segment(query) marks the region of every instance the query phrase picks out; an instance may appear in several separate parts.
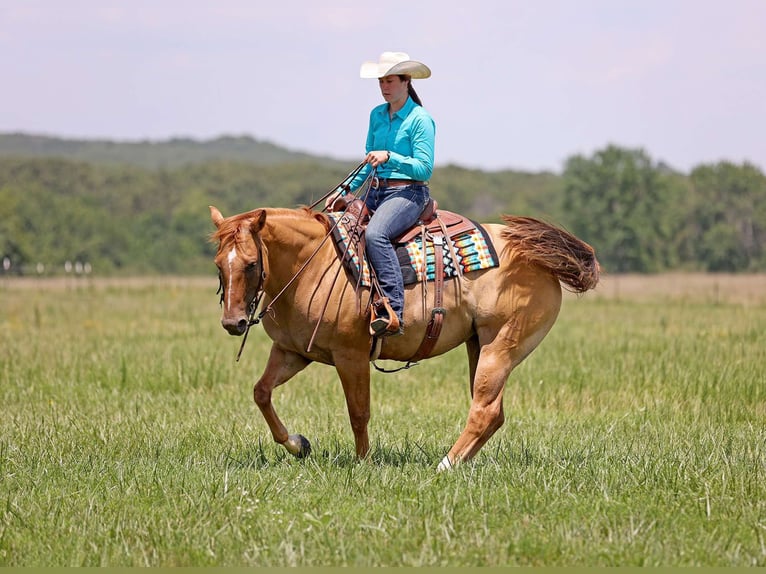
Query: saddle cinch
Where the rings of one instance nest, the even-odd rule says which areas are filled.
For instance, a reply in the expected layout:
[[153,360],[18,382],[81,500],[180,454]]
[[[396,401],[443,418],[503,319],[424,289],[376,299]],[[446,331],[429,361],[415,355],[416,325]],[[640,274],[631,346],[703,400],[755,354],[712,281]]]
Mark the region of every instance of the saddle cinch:
[[[423,340],[416,352],[408,361],[408,365],[428,357],[432,351],[441,333],[446,310],[443,306],[444,264],[445,248],[449,249],[459,278],[461,274],[453,239],[475,230],[477,226],[473,221],[455,213],[439,209],[436,201],[430,198],[415,225],[395,240],[394,244],[406,244],[419,238],[422,242],[422,263],[424,267],[422,274],[424,286],[426,274],[426,241],[433,243],[434,280],[434,291],[433,304]],[[343,230],[349,244],[355,247],[353,251],[360,260],[364,258],[364,231],[369,220],[369,213],[365,204],[361,199],[354,199],[348,203],[344,201],[333,206],[336,211],[344,210],[338,224]],[[393,314],[386,298],[381,297],[374,278],[371,282],[372,294],[372,320],[379,316],[383,310],[390,318]],[[344,264],[350,267],[354,265],[348,246],[344,249],[336,239],[336,245],[341,253]]]

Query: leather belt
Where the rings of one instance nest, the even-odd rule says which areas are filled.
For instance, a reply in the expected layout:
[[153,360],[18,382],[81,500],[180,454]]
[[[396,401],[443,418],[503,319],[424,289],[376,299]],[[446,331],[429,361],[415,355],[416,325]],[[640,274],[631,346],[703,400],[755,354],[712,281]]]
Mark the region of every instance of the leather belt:
[[375,177],[373,181],[373,187],[377,189],[378,188],[395,187],[404,187],[410,185],[427,185],[427,182],[423,181],[412,180],[406,179],[390,179]]

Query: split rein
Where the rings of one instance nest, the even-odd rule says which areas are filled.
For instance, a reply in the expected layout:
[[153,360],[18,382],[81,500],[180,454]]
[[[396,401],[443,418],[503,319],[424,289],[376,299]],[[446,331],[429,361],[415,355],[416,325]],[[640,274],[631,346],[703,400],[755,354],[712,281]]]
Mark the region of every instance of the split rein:
[[[262,246],[259,238],[257,242],[258,250],[258,260],[260,281],[256,290],[256,294],[248,305],[248,318],[242,342],[236,358],[238,363],[242,353],[251,327],[260,323],[264,316],[268,314],[273,314],[273,305],[299,277],[318,253],[339,223],[340,219],[338,217],[332,227],[314,251],[286,284],[260,313],[256,314],[264,293],[264,287],[267,276],[264,268]],[[367,162],[362,162],[337,185],[309,206],[309,209],[313,209],[322,202],[326,200],[340,189],[347,189],[348,184],[359,174]],[[376,171],[373,167],[370,173],[359,188],[365,200],[376,176]],[[321,319],[327,306],[326,302],[306,351],[310,351],[317,333]],[[221,295],[220,304],[224,302],[224,286],[219,273],[219,287],[217,292]],[[347,202],[344,215],[351,202]],[[326,211],[327,205],[321,211]]]

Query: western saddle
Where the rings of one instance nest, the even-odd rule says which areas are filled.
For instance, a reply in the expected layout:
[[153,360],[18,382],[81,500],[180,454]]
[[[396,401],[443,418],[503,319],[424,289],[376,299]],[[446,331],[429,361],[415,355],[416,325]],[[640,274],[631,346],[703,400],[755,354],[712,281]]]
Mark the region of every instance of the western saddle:
[[[414,226],[394,240],[394,244],[403,244],[420,238],[422,242],[423,263],[425,267],[426,240],[432,241],[434,252],[434,290],[433,305],[424,336],[419,347],[413,356],[408,360],[406,369],[412,364],[430,356],[440,335],[446,313],[443,303],[445,248],[449,248],[459,277],[462,276],[453,244],[451,239],[474,229],[476,224],[459,214],[439,209],[436,201],[430,198]],[[364,251],[364,231],[369,220],[369,213],[365,204],[361,199],[355,198],[348,202],[339,200],[333,207],[333,211],[345,211],[339,224],[344,226],[350,241],[354,243],[357,252],[361,257]],[[381,297],[379,291],[375,286],[376,282],[373,277],[373,286],[372,321],[384,310],[391,316],[392,311],[386,298]],[[422,275],[425,282],[426,273],[424,268]]]

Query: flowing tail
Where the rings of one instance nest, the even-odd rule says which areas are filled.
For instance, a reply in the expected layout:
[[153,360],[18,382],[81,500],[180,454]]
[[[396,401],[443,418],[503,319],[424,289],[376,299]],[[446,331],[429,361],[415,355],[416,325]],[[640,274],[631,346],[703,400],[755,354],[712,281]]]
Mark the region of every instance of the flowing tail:
[[599,284],[600,267],[593,248],[589,245],[568,232],[548,223],[529,217],[504,215],[502,218],[507,227],[502,231],[502,235],[508,242],[508,248],[529,263],[537,265],[548,271],[572,291],[576,293],[583,293]]

